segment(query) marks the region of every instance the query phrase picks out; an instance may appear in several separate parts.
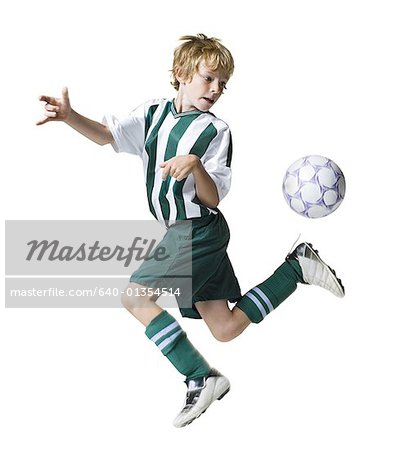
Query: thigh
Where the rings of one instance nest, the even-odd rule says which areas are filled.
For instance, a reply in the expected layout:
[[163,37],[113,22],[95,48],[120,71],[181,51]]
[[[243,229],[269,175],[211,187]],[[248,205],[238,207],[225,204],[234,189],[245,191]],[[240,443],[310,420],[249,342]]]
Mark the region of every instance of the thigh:
[[224,299],[216,300],[201,301],[194,303],[201,316],[208,326],[221,324],[231,319],[232,313],[228,305],[228,301]]

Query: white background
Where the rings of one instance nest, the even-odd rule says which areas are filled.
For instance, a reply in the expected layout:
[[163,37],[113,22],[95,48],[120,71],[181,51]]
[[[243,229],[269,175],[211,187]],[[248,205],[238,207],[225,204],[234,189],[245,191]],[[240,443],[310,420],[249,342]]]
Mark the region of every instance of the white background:
[[[179,431],[170,424],[183,402],[185,390],[183,379],[144,335],[144,329],[125,310],[93,309],[1,309],[3,449],[135,449],[145,445],[153,448],[198,449],[239,447],[290,449],[408,449],[408,428],[408,252],[407,233],[408,185],[408,16],[405,1],[311,1],[191,2],[83,1],[66,3],[39,0],[8,3],[1,15],[2,68],[1,72],[2,182],[2,213],[5,219],[150,219],[139,160],[93,144],[60,123],[33,125],[43,114],[38,94],[59,95],[62,87],[67,84],[74,109],[98,121],[105,112],[125,113],[149,98],[174,96],[169,78],[173,50],[180,35],[202,33],[220,38],[235,56],[236,71],[214,113],[228,122],[234,135],[233,186],[221,207],[231,228],[230,256],[244,292],[267,277],[280,263],[299,232],[316,246],[345,282],[347,294],[342,301],[315,287],[303,286],[260,325],[252,325],[237,339],[227,344],[214,341],[203,322],[181,319],[178,311],[171,310],[209,362],[231,378],[232,392],[192,425]],[[288,208],[281,194],[282,175],[294,160],[309,153],[330,156],[343,170],[347,181],[346,200],[332,216],[312,221],[298,216]]]

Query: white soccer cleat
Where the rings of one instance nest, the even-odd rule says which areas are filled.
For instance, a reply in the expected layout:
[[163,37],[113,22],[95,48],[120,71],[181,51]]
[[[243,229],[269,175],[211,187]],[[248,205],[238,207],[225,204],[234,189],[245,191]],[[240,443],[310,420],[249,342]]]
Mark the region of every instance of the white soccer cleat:
[[307,243],[300,243],[295,249],[295,250],[288,254],[286,259],[297,260],[301,268],[304,282],[311,285],[316,285],[328,290],[338,297],[344,297],[345,293],[345,289],[341,280],[337,278],[335,271],[324,262],[318,255],[318,251],[313,248],[311,244]]
[[211,371],[207,377],[203,377],[192,380],[186,382],[188,388],[185,403],[183,408],[173,422],[174,426],[179,428],[187,425],[204,413],[209,406],[216,400],[220,400],[227,394],[230,389],[230,381],[215,369],[211,369]]

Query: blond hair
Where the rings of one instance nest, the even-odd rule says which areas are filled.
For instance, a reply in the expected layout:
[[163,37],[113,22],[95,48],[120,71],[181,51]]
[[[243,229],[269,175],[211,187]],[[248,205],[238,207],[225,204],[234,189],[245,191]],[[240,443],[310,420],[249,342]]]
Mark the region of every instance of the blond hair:
[[203,34],[198,34],[195,36],[184,36],[179,39],[184,42],[175,49],[174,54],[173,66],[171,71],[172,77],[171,84],[177,91],[180,84],[176,76],[184,78],[190,81],[198,69],[199,64],[202,60],[211,70],[216,70],[220,69],[229,80],[234,70],[234,60],[229,50],[221,44],[219,39],[213,37],[209,38]]

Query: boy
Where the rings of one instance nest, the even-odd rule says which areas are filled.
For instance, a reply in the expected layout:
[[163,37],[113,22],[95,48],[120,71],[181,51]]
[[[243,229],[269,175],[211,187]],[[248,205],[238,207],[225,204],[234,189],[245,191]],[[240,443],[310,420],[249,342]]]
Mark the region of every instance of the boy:
[[[40,100],[45,102],[45,118],[38,125],[57,120],[63,121],[79,132],[100,145],[111,144],[117,152],[122,151],[139,155],[143,161],[149,206],[153,215],[169,228],[161,244],[175,252],[174,263],[147,261],[133,274],[121,302],[146,328],[145,333],[180,372],[186,377],[187,393],[184,406],[173,423],[177,427],[185,426],[201,415],[214,400],[222,398],[231,388],[227,378],[211,367],[191,343],[177,321],[155,303],[158,297],[154,295],[143,295],[143,287],[155,287],[159,284],[153,273],[168,273],[184,263],[183,243],[188,239],[192,246],[192,308],[179,308],[184,317],[203,318],[215,338],[220,341],[229,341],[241,334],[250,323],[258,323],[294,291],[298,283],[319,285],[341,298],[344,294],[344,288],[332,269],[322,261],[310,244],[302,243],[288,254],[284,262],[269,278],[252,289],[243,296],[226,251],[229,239],[229,230],[222,214],[216,207],[230,189],[231,172],[232,142],[229,127],[209,111],[221,96],[234,69],[234,62],[229,50],[216,39],[201,35],[181,37],[183,43],[175,49],[172,73],[172,84],[177,91],[175,100],[151,100],[140,106],[123,119],[107,115],[101,124],[82,116],[71,108],[67,88],[63,89],[61,99],[41,95]],[[191,225],[191,232],[178,225],[178,220],[188,220]],[[236,303],[232,310],[228,305],[228,301]]]

